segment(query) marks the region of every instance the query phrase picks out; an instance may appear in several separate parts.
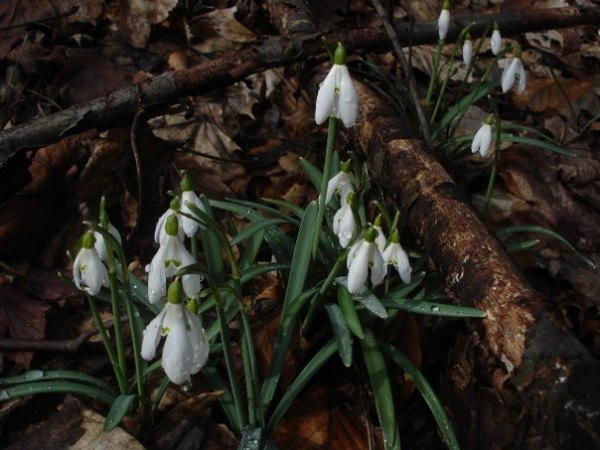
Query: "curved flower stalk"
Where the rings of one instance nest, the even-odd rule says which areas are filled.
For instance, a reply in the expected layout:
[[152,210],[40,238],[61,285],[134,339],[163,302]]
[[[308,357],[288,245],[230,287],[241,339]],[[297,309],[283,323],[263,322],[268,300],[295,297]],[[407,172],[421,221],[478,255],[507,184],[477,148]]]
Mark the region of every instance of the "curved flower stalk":
[[75,259],[73,265],[73,277],[77,288],[86,292],[91,295],[97,295],[102,286],[107,287],[109,286],[107,269],[102,262],[95,247],[95,240],[93,231],[87,231],[82,239],[82,246]]
[[348,196],[354,190],[350,176],[350,162],[346,161],[341,164],[341,170],[329,180],[326,193],[325,203],[329,203],[334,194],[336,193],[340,195],[340,202],[343,206]]
[[449,13],[450,5],[450,0],[445,0],[443,4],[442,9],[440,15],[438,19],[438,26],[439,38],[441,41],[445,40],[448,32],[450,21],[450,11]]
[[315,120],[317,124],[322,124],[330,115],[342,120],[344,126],[348,128],[354,126],[357,118],[358,110],[358,98],[347,67],[345,64],[346,56],[346,52],[343,45],[339,44],[334,53],[334,62],[333,66],[323,82],[322,82],[318,92],[315,111]]
[[350,250],[347,260],[348,274],[348,291],[351,293],[356,293],[362,290],[368,278],[369,270],[371,275],[370,279],[373,286],[379,285],[383,280],[387,272],[387,266],[375,243],[376,235],[377,231],[371,227],[365,233],[364,238],[355,243]]
[[187,310],[182,300],[182,284],[177,279],[169,285],[166,305],[159,315],[149,323],[144,331],[141,349],[141,356],[146,360],[153,360],[162,336],[167,336],[162,355],[162,366],[167,376],[173,383],[180,384],[189,382],[191,375],[197,373],[206,364],[209,353],[209,345],[199,319],[196,315]]
[[155,228],[154,239],[157,244],[161,243],[165,235],[165,223],[167,219],[170,215],[174,215],[178,218],[179,222],[178,236],[182,241],[184,236],[184,230],[182,226],[182,222],[183,221],[179,220],[181,216],[180,211],[181,202],[179,197],[175,196],[171,201],[168,210],[159,217],[157,224]]
[[[194,258],[185,248],[182,241],[178,235],[179,221],[174,213],[167,217],[164,228],[165,230],[165,235],[161,242],[159,249],[150,263],[146,268],[148,274],[148,295],[150,303],[156,303],[166,295],[166,279],[175,275],[180,268],[195,263]],[[201,287],[201,275],[197,274],[187,274],[182,277],[183,289],[188,297],[192,298],[197,294]]]
[[498,25],[495,21],[494,26],[492,34],[490,41],[490,45],[492,52],[495,56],[499,55],[502,49],[502,45],[501,36]]
[[479,152],[482,157],[486,157],[490,151],[492,140],[492,129],[493,115],[489,115],[484,122],[475,135],[472,142],[471,149],[472,153]]
[[522,50],[518,46],[513,58],[502,74],[501,83],[503,93],[505,93],[512,89],[516,79],[518,79],[518,92],[522,94],[525,90],[526,86],[526,75],[521,58],[522,56]]
[[465,64],[465,65],[469,66],[472,60],[473,54],[473,46],[471,37],[470,33],[467,33],[463,45],[462,52],[463,60]]
[[342,248],[346,248],[349,244],[355,232],[356,224],[357,226],[352,207],[354,200],[354,192],[350,192],[346,197],[346,200],[334,216],[333,221],[333,231],[338,237]]
[[193,190],[193,183],[188,173],[185,173],[181,181],[181,188],[182,192],[181,197],[181,219],[182,225],[185,235],[191,238],[194,237],[199,228],[202,228],[199,222],[190,217],[196,217],[189,205],[193,205],[203,211],[205,210],[204,206],[198,196]]
[[408,256],[400,244],[399,232],[396,229],[390,238],[390,243],[383,252],[382,256],[386,265],[393,265],[397,271],[400,277],[405,284],[409,284],[411,280],[411,276],[412,268],[411,268]]

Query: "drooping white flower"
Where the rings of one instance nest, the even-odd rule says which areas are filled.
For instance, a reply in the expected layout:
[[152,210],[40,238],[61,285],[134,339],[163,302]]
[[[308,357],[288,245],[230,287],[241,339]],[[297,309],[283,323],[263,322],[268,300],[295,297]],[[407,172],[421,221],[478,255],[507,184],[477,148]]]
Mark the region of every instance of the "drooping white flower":
[[182,221],[180,220],[180,198],[177,196],[170,201],[169,209],[162,214],[158,220],[155,228],[154,239],[157,244],[161,243],[165,235],[165,223],[167,219],[170,215],[174,215],[179,219],[179,223],[178,236],[182,241],[184,237],[184,230],[182,226]]
[[97,295],[102,286],[107,287],[109,286],[107,269],[102,262],[94,246],[94,236],[93,232],[89,231],[83,236],[81,248],[76,257],[73,264],[73,275],[74,281],[78,289],[83,290],[91,295]]
[[[178,235],[179,226],[177,217],[173,214],[166,219],[165,226],[165,235],[157,252],[151,262],[146,268],[148,274],[148,297],[150,302],[155,303],[166,296],[166,279],[175,275],[179,269],[195,262],[193,257],[186,249]],[[198,274],[187,274],[182,276],[183,289],[188,297],[193,297],[197,294],[201,287],[201,276]]]
[[368,277],[369,269],[371,274],[371,282],[373,286],[380,284],[383,280],[387,272],[387,266],[384,262],[383,258],[375,243],[376,232],[372,227],[365,232],[365,237],[353,245],[348,255],[347,261],[348,273],[348,289],[350,293],[357,293],[364,287]]
[[494,23],[494,27],[490,41],[490,45],[492,52],[495,56],[499,55],[502,49],[502,45],[501,36],[497,23]]
[[446,0],[443,4],[442,9],[440,15],[438,19],[438,25],[439,39],[443,41],[446,37],[448,32],[450,21],[450,14],[449,10],[450,8],[450,4],[449,0]]
[[169,379],[174,383],[181,384],[189,381],[191,375],[195,374],[204,366],[208,358],[209,350],[209,345],[200,321],[196,315],[188,311],[182,302],[181,285],[177,279],[169,286],[168,301],[164,308],[158,316],[150,322],[144,331],[141,352],[141,356],[147,360],[151,360],[155,357],[157,348],[162,336],[167,336],[163,350],[162,359],[162,366]]
[[399,242],[399,234],[395,230],[391,237],[391,241],[384,251],[382,256],[386,265],[392,264],[395,267],[403,282],[406,284],[410,283],[411,279],[411,268],[408,256],[402,247]]
[[518,93],[524,93],[526,86],[526,73],[521,59],[522,53],[521,49],[517,48],[514,56],[510,63],[503,72],[501,80],[502,91],[505,93],[512,89],[516,78],[519,80],[518,87]]
[[373,228],[376,232],[377,230],[377,235],[375,239],[375,242],[379,251],[383,252],[387,242],[387,239],[383,230],[381,226],[381,215],[378,215],[375,219],[374,221]]
[[463,44],[462,53],[464,63],[468,66],[471,63],[473,55],[473,46],[470,34],[468,32],[465,39],[465,40]]
[[354,193],[350,192],[346,197],[346,200],[334,216],[333,221],[333,231],[338,237],[342,248],[346,248],[352,239],[356,228],[356,222],[352,208],[352,203],[354,200]]
[[[107,252],[105,240],[102,234],[94,230],[94,235],[95,241],[94,246],[101,260],[105,262],[107,261]],[[108,231],[118,242],[120,245],[122,242],[121,237],[117,229],[110,223],[108,223]]]
[[321,124],[330,116],[341,119],[345,127],[352,127],[356,122],[358,111],[358,98],[348,70],[345,64],[346,55],[344,47],[339,44],[334,53],[334,63],[330,71],[321,85],[318,92],[315,111],[315,120],[317,124]]
[[475,135],[472,142],[471,149],[472,153],[479,152],[482,157],[486,157],[491,147],[492,139],[492,129],[491,125],[493,120],[493,116],[489,115],[484,122]]
[[340,195],[340,204],[344,204],[349,193],[353,191],[353,187],[349,173],[349,161],[341,164],[341,170],[329,180],[326,193],[325,203],[329,203],[335,192]]
[[186,173],[183,177],[181,183],[182,194],[181,195],[181,218],[183,229],[186,235],[191,238],[194,237],[200,226],[198,221],[191,218],[196,216],[189,205],[192,205],[201,210],[204,211],[205,208],[200,199],[193,190],[193,183],[190,176]]

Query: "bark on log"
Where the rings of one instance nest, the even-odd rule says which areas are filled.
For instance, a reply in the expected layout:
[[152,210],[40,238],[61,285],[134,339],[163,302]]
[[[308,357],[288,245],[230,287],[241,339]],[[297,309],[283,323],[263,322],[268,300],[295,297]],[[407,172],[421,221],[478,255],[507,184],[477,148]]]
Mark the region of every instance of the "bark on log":
[[[272,67],[283,66],[312,57],[320,57],[325,55],[320,33],[302,37],[274,38],[255,44],[247,48],[185,70],[165,73],[152,79],[83,104],[75,105],[64,110],[0,132],[0,169],[13,154],[22,149],[46,145],[64,136],[74,134],[91,128],[104,129],[134,116],[141,107],[147,110],[159,105],[171,102],[183,96],[199,94],[218,87],[229,85],[250,75]],[[475,36],[483,32],[492,19],[496,21],[505,36],[523,32],[600,23],[600,7],[584,8],[569,7],[557,9],[514,11],[491,15],[482,14],[456,17],[452,19],[447,39],[448,43],[456,38],[464,26],[474,23],[471,34]],[[388,51],[390,46],[387,34],[371,28],[338,30],[323,34],[332,42],[344,42],[349,52],[364,51]],[[401,43],[416,45],[436,42],[438,38],[437,21],[416,24],[402,23],[395,28]]]
[[379,186],[394,198],[407,224],[421,241],[437,268],[444,274],[448,287],[460,301],[484,310],[488,316],[480,322],[483,345],[490,359],[484,362],[486,373],[491,374],[500,369],[506,371],[508,378],[520,393],[529,412],[541,425],[554,448],[600,448],[600,364],[557,320],[544,298],[529,285],[494,235],[490,232],[442,166],[390,107],[363,86],[358,86],[361,115],[355,136],[357,143],[368,163],[369,171]]

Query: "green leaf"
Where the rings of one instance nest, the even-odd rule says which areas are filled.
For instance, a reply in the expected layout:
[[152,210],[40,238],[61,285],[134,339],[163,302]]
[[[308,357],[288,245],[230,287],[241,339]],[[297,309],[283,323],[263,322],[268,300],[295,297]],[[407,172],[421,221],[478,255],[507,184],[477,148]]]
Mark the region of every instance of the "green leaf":
[[405,298],[421,285],[425,278],[426,273],[423,271],[413,275],[410,284],[403,284],[398,286],[391,290],[386,293],[385,298],[398,298],[403,299]]
[[240,245],[239,250],[242,254],[238,262],[238,266],[240,271],[244,272],[255,263],[257,257],[262,247],[265,236],[264,230],[255,234],[250,240],[247,246],[244,251]]
[[275,263],[267,263],[263,264],[257,264],[243,271],[243,274],[240,280],[241,284],[245,283],[260,275],[273,271],[277,271],[286,270],[290,268],[289,264]]
[[128,412],[133,402],[136,398],[136,395],[129,395],[123,394],[119,395],[113,403],[106,417],[103,428],[104,432],[109,432],[118,426],[123,418]]
[[476,308],[461,306],[447,305],[447,304],[411,299],[401,299],[396,297],[392,298],[384,297],[381,301],[387,308],[403,310],[408,312],[435,316],[468,318],[466,317],[477,318],[486,318],[486,313]]
[[345,286],[339,284],[337,290],[337,296],[338,302],[341,312],[348,327],[356,337],[363,340],[364,335],[361,323],[356,311],[354,302],[351,295]]
[[540,243],[540,239],[532,239],[534,240],[529,240],[511,243],[507,244],[506,246],[506,250],[510,253],[512,252],[526,250],[534,247]]
[[115,396],[96,386],[72,381],[53,380],[51,381],[39,381],[19,384],[11,387],[4,388],[0,390],[0,401],[32,395],[40,394],[59,393],[81,395],[86,396],[111,406],[115,399]]
[[301,157],[299,160],[301,166],[308,176],[310,180],[317,192],[319,192],[321,188],[322,179],[323,175],[321,170],[320,170],[309,161]]
[[[206,264],[211,275],[217,283],[222,283],[225,279],[224,266],[219,239],[216,233],[208,227],[201,227],[200,231]],[[191,204],[189,206],[191,211],[200,216],[205,215],[213,222],[214,218],[210,204],[206,198],[202,197],[201,200],[203,203],[205,211],[203,211]]]
[[227,416],[228,422],[231,427],[236,433],[240,433],[242,429],[242,424],[239,423],[238,416],[231,391],[219,373],[215,366],[209,363],[202,368],[202,372],[210,384],[212,389],[216,391],[224,391],[223,395],[219,397],[219,403],[225,414]]
[[396,450],[401,448],[399,431],[397,417],[395,411],[393,396],[391,385],[384,359],[378,346],[376,339],[371,330],[365,329],[365,338],[361,341],[364,360],[368,374],[377,412],[383,435],[386,450]]
[[516,136],[512,134],[508,133],[501,133],[501,140],[504,142],[508,141],[509,142],[521,143],[527,145],[540,148],[551,152],[566,156],[575,156],[575,153],[570,150],[551,142],[541,140],[528,137],[520,136]]
[[281,219],[263,219],[262,221],[251,224],[246,227],[235,236],[231,241],[231,245],[236,245],[248,239],[258,232],[262,231],[266,228],[282,224],[287,222]]
[[427,403],[438,425],[445,443],[450,450],[459,450],[459,445],[452,426],[443,406],[439,400],[435,392],[422,374],[404,354],[391,345],[385,342],[379,341],[380,348],[390,355],[392,359],[411,379]]
[[352,363],[352,338],[341,311],[337,304],[325,304],[325,309],[329,317],[341,360],[346,367],[350,367]]
[[272,431],[278,424],[294,401],[308,383],[325,363],[335,354],[337,347],[336,341],[332,339],[326,344],[325,344],[305,366],[286,391],[272,413],[267,426],[267,431]]
[[[277,206],[283,209],[286,209],[293,213],[298,219],[301,219],[304,213],[304,209],[303,208],[288,201],[278,199],[264,198],[263,197],[263,201]],[[299,225],[299,221],[294,219],[292,224]],[[285,216],[291,221],[293,219],[287,216]]]
[[[383,305],[373,292],[366,288],[365,287],[362,291],[354,294],[352,294],[354,299],[360,303],[369,312],[377,317],[384,319],[388,317],[387,311]],[[344,286],[347,290],[347,277],[336,277],[335,282]]]
[[100,379],[83,373],[66,370],[48,370],[44,371],[40,370],[31,370],[19,375],[11,377],[0,378],[0,388],[25,383],[37,381],[62,380],[67,380],[80,382],[88,384],[94,385],[112,395],[114,395],[114,390],[106,383]]
[[[261,210],[268,214],[273,216],[293,225],[299,225],[299,220],[284,213],[277,209],[261,203],[237,199],[229,199],[226,201],[233,204],[242,206],[242,209],[237,209],[234,211],[230,211],[244,216],[253,221],[261,221],[253,214],[248,214],[248,208],[253,208],[257,210]],[[299,212],[298,219],[302,216],[304,209],[286,201],[263,198],[263,202],[271,203],[289,210],[293,213]]]

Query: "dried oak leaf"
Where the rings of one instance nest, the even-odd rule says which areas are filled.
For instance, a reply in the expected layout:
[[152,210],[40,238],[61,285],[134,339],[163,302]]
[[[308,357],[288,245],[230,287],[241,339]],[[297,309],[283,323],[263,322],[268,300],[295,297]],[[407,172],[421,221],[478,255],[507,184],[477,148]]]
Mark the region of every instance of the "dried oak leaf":
[[594,90],[595,84],[593,80],[559,79],[560,86],[551,78],[538,79],[528,80],[526,89],[523,95],[516,95],[513,97],[515,106],[521,109],[528,108],[536,112],[552,115],[557,112],[561,112],[565,115],[569,116],[569,102],[576,106],[578,101]]
[[171,11],[177,4],[177,0],[156,0],[152,1],[142,0],[121,0],[118,5],[115,17],[118,27],[128,41],[133,47],[142,48],[146,46],[150,36],[151,26],[159,23],[165,20]]
[[237,6],[232,8],[218,9],[199,16],[189,24],[190,33],[194,41],[201,40],[192,47],[199,52],[204,53],[234,51],[244,43],[255,40],[255,34],[239,22],[236,18]]
[[[44,338],[46,321],[45,314],[49,306],[43,302],[32,298],[23,294],[7,281],[0,285],[0,336],[23,340],[39,340]],[[33,353],[29,352],[12,352],[7,354],[7,357],[23,368],[28,369]]]

